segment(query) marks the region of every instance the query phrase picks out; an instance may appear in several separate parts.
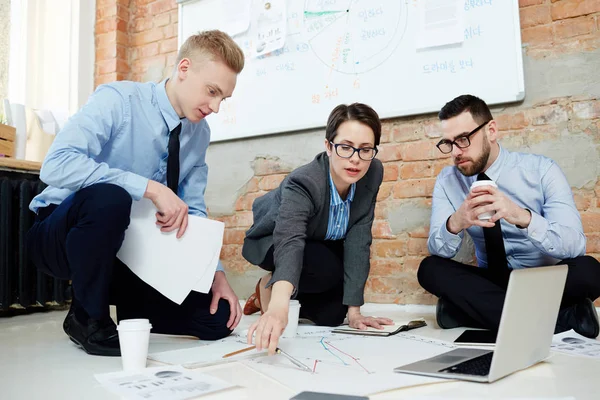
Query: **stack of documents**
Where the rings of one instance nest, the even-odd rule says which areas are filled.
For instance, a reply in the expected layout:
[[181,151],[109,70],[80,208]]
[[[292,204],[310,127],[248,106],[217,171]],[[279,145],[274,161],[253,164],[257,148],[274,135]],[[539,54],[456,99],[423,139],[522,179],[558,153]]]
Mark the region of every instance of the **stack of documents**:
[[125,233],[123,244],[117,256],[124,263],[141,279],[177,304],[181,304],[192,290],[203,293],[208,293],[211,288],[221,249],[224,230],[224,223],[192,215],[188,215],[188,226],[183,237],[176,239],[176,232],[162,233],[156,223],[156,208],[150,200],[145,198],[132,204],[130,225]]

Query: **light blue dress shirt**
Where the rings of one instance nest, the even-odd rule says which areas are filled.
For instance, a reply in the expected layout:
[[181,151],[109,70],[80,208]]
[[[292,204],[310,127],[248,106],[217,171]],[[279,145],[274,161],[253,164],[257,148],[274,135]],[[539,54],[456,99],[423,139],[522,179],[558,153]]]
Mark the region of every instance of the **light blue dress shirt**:
[[[527,228],[521,229],[500,219],[509,268],[516,269],[557,264],[560,260],[585,255],[586,239],[583,231],[580,214],[576,208],[570,186],[559,166],[549,158],[539,155],[512,152],[500,147],[499,156],[485,172],[488,177],[495,181],[501,191],[519,206],[531,210],[531,222]],[[444,168],[438,177],[434,188],[431,223],[428,243],[429,253],[446,258],[452,258],[457,254],[464,236],[464,231],[456,235],[447,230],[446,221],[462,204],[469,192],[470,186],[477,176],[467,177],[461,174],[455,166]],[[487,261],[483,228],[474,226],[467,229],[475,244],[478,263],[480,267],[487,267]]]
[[[178,195],[188,205],[190,214],[205,217],[207,213],[204,197],[207,182],[208,168],[205,161],[206,152],[210,141],[210,129],[205,119],[196,124],[180,118],[167,97],[165,81],[158,84],[121,81],[99,86],[83,108],[70,119],[59,133],[50,148],[40,171],[40,179],[49,186],[31,201],[30,210],[35,211],[50,204],[59,204],[70,195],[88,186],[99,183],[111,183],[122,187],[137,201],[143,197],[150,179],[166,185],[166,175],[168,152],[167,147],[169,134],[180,122],[182,126],[180,137],[180,170]],[[220,262],[217,270],[223,270]]]
[[330,193],[330,203],[328,227],[325,240],[339,240],[345,238],[349,220],[350,207],[354,197],[356,184],[354,182],[351,186],[346,200],[342,200],[336,188],[332,178],[331,173],[329,173]]

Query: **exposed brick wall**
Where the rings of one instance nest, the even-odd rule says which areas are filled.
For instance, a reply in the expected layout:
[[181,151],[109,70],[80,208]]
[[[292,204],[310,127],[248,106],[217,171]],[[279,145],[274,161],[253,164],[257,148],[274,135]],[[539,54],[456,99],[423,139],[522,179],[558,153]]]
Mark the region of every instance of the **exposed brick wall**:
[[131,17],[131,14],[127,0],[96,0],[96,35],[95,40],[96,54],[95,77],[95,85],[106,83],[118,80],[125,80],[130,78],[130,65],[129,61],[130,45],[129,25]]
[[97,0],[96,27],[96,60],[95,81],[96,85],[117,80],[132,80],[136,81],[159,80],[166,75],[175,63],[177,52],[178,15],[176,0]]
[[599,16],[600,10],[600,1],[596,0],[519,0],[520,7],[521,31],[523,44],[528,46],[530,54],[541,53],[540,55],[560,51],[571,51],[597,49],[600,41],[598,24],[600,20]]
[[[387,212],[407,202],[427,210],[431,205],[431,197],[436,175],[451,161],[433,146],[441,137],[435,116],[427,115],[385,121],[381,148],[378,156],[385,164],[385,177],[380,190],[373,229],[372,268],[367,287],[366,301],[427,304],[434,300],[420,288],[416,279],[416,271],[421,260],[427,253],[426,243],[428,227],[423,225],[409,232],[393,232]],[[125,78],[140,81],[160,79],[170,72],[175,62],[177,41],[177,9],[175,0],[97,0],[96,84]],[[527,56],[533,59],[600,49],[600,0],[520,0],[522,39]],[[510,107],[494,113],[499,126],[501,139],[533,143],[560,133],[589,135],[595,145],[600,144],[600,99],[580,96],[548,99],[527,109]],[[224,244],[221,255],[227,269],[233,274],[242,274],[252,268],[240,255],[245,231],[252,223],[251,205],[254,199],[275,188],[291,169],[276,159],[258,157],[253,164],[254,175],[240,192],[234,214],[220,217],[226,224]],[[588,253],[600,258],[600,181],[596,179],[596,183],[581,189],[574,188],[575,201],[581,213],[585,232],[588,238]]]

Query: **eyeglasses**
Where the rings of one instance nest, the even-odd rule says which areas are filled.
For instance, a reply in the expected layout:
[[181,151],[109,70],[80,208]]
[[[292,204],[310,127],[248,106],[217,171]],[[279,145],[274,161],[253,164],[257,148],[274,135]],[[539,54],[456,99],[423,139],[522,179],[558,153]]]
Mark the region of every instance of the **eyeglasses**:
[[334,143],[330,141],[331,145],[335,148],[335,152],[339,157],[347,159],[352,158],[356,151],[360,159],[366,161],[370,161],[375,157],[378,152],[378,148],[371,148],[367,147],[363,148],[356,148],[347,144],[339,143]]
[[454,145],[461,149],[469,147],[471,143],[469,138],[476,133],[482,128],[490,122],[491,120],[480,125],[476,128],[467,134],[463,136],[458,137],[453,141],[446,139],[441,140],[436,146],[442,153],[446,154],[451,153]]

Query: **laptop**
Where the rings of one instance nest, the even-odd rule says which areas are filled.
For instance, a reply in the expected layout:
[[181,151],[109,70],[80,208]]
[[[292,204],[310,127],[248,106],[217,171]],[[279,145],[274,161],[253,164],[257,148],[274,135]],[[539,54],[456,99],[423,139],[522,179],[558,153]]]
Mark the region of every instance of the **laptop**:
[[565,283],[568,269],[565,264],[556,266],[531,268],[515,270],[511,272],[497,337],[495,350],[467,348],[459,348],[428,359],[395,368],[395,372],[481,382],[493,382],[512,373],[529,367],[545,359],[549,354]]

